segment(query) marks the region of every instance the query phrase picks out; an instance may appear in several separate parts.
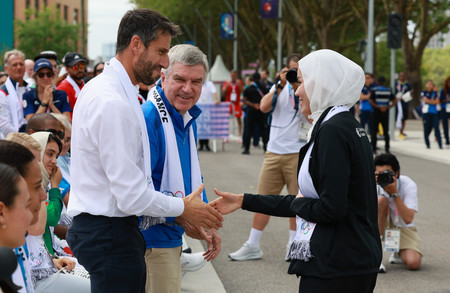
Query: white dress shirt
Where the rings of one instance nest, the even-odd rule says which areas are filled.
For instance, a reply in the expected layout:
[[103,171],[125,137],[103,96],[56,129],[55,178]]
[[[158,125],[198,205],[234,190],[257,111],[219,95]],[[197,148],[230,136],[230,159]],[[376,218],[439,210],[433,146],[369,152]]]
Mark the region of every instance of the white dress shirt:
[[[137,102],[138,90],[131,82],[123,66],[117,59],[113,58],[109,63],[105,64],[104,72],[85,85],[78,98],[74,111],[73,120],[71,153],[72,157],[71,176],[71,192],[68,208],[68,213],[73,216],[83,213],[113,217],[124,217],[132,215],[145,215],[159,217],[175,217],[181,215],[184,209],[184,204],[181,198],[169,197],[154,190],[153,185],[146,173],[142,133],[147,134],[146,129],[142,130],[140,120],[133,108],[132,102]],[[130,92],[136,96],[130,97]]]

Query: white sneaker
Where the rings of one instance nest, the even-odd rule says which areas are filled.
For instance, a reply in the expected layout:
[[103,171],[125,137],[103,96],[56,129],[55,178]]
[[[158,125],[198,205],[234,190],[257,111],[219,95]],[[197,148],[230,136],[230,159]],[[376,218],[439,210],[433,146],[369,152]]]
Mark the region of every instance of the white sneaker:
[[384,265],[382,263],[380,264],[379,273],[386,273],[386,269]]
[[206,261],[204,258],[203,253],[205,252],[200,252],[191,254],[187,253],[182,253],[180,257],[181,266],[183,274],[187,272],[193,272],[197,271],[203,267],[206,263]]
[[288,242],[287,247],[286,245],[286,250],[285,261],[291,261],[291,259],[289,257],[290,248],[291,248],[293,242]]
[[228,255],[230,259],[238,261],[242,261],[260,259],[263,255],[263,253],[259,246],[252,246],[247,243],[249,242],[245,242],[243,246],[238,250],[235,252],[231,253]]
[[397,252],[394,252],[389,258],[389,263],[392,264],[403,264],[403,261]]

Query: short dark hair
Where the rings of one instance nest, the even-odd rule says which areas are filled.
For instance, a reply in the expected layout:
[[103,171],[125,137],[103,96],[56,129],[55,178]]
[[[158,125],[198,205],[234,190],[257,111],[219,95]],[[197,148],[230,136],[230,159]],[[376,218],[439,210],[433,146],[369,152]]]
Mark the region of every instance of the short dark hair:
[[54,141],[57,144],[59,149],[59,153],[61,153],[62,149],[62,145],[61,141],[55,134],[51,133],[50,133],[48,137],[48,139],[47,143],[52,142],[50,141]]
[[150,9],[134,9],[126,12],[121,21],[118,29],[116,53],[120,53],[126,49],[130,43],[132,38],[136,35],[140,37],[146,47],[148,47],[149,43],[157,38],[159,32],[169,33],[173,37],[179,35],[181,31],[178,25],[175,24],[158,12]]
[[58,122],[59,123],[58,119],[49,113],[40,113],[33,115],[28,121],[28,123],[26,129],[27,134],[29,131],[30,130],[42,129],[45,125],[45,121],[48,120],[53,120]]
[[18,171],[12,167],[4,163],[0,163],[0,201],[4,203],[7,207],[11,206],[14,202],[14,198],[19,194],[18,186],[17,186],[20,175]]
[[382,166],[387,165],[391,166],[394,172],[397,173],[397,171],[398,171],[400,175],[400,166],[399,162],[396,157],[396,156],[393,155],[388,153],[384,153],[384,154],[377,155],[374,159],[374,162],[375,166]]
[[22,145],[11,141],[0,140],[0,162],[8,165],[16,169],[22,177],[26,177],[28,170],[28,164],[32,162],[32,161],[36,159],[32,152],[28,149]]
[[373,74],[369,72],[365,72],[365,75],[368,75],[372,78],[376,77],[373,75],[375,74]]
[[383,76],[379,76],[377,80],[377,83],[381,85],[384,85],[386,81],[386,78]]
[[291,61],[296,62],[297,62],[301,59],[301,55],[296,53],[293,53],[289,54],[286,58],[286,65],[290,65],[289,64]]

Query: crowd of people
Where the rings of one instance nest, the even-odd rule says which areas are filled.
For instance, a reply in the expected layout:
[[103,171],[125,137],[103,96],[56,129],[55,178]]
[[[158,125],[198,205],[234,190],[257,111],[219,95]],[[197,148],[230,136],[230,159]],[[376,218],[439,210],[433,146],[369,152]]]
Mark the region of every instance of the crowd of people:
[[[251,140],[258,145],[261,137],[265,153],[257,194],[234,194],[216,190],[218,199],[208,204],[197,152],[210,149],[207,141],[201,141],[197,148],[197,119],[202,112],[196,103],[220,103],[215,87],[206,80],[209,69],[207,58],[201,50],[191,45],[170,46],[172,38],[181,33],[178,26],[157,12],[149,9],[135,9],[127,12],[119,25],[116,56],[107,63],[95,64],[93,78],[86,75],[88,60],[78,52],[69,52],[62,59],[64,73],[60,72],[58,57],[54,51],[45,51],[28,60],[19,49],[5,52],[3,82],[0,89],[0,246],[10,247],[17,256],[18,265],[11,277],[0,282],[1,290],[8,292],[180,292],[183,271],[195,270],[217,257],[221,249],[221,239],[217,231],[222,225],[224,215],[241,208],[255,213],[248,239],[241,248],[228,255],[233,260],[242,261],[260,259],[263,255],[260,245],[262,234],[271,216],[290,217],[285,259],[291,262],[289,273],[301,276],[299,291],[304,292],[329,292],[333,290],[353,292],[373,292],[378,272],[387,272],[382,261],[381,239],[392,254],[390,262],[405,264],[411,270],[419,270],[422,254],[420,240],[413,222],[417,207],[417,187],[409,177],[400,174],[400,165],[389,149],[389,108],[396,107],[400,135],[404,137],[410,90],[403,72],[394,91],[384,86],[385,78],[366,73],[357,64],[340,54],[330,50],[318,50],[304,57],[291,53],[274,83],[270,82],[267,70],[256,72],[244,83],[233,70],[230,81],[223,84],[222,91],[225,101],[230,102],[230,114],[237,118],[244,155],[250,155]],[[445,143],[449,147],[448,116],[450,109],[450,77],[439,94],[431,80],[427,81],[420,110],[423,120],[426,146],[430,149],[429,134],[434,127],[437,144],[442,148],[439,121],[443,124]],[[183,251],[183,234],[207,242],[207,251],[193,254]],[[375,156],[380,126],[384,136],[386,154]],[[357,104],[360,124],[351,109]],[[279,196],[285,185],[290,195]]]

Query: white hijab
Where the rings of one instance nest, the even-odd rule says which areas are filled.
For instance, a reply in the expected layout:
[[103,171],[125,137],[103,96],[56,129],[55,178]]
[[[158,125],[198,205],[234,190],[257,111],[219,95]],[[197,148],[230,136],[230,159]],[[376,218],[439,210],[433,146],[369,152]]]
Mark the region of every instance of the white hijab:
[[361,91],[364,85],[365,79],[364,71],[359,65],[333,50],[323,49],[310,53],[299,61],[299,68],[302,73],[304,83],[305,91],[310,101],[311,115],[308,117],[313,120],[313,126],[327,108],[333,106],[344,105],[350,108],[359,100]]
[[50,181],[50,176],[46,170],[43,164],[43,159],[47,145],[50,132],[36,132],[30,135],[39,143],[41,147],[40,160],[39,164],[43,178],[42,183],[44,190],[46,190]]

